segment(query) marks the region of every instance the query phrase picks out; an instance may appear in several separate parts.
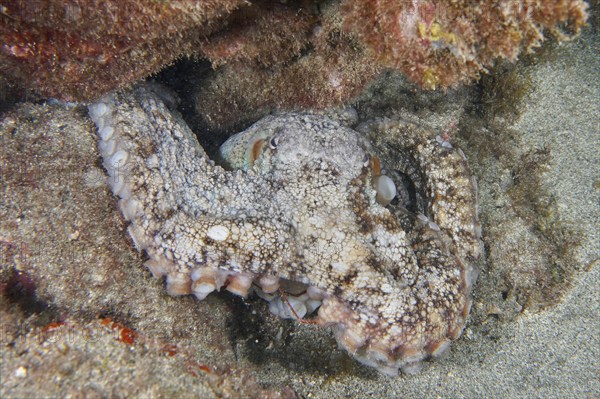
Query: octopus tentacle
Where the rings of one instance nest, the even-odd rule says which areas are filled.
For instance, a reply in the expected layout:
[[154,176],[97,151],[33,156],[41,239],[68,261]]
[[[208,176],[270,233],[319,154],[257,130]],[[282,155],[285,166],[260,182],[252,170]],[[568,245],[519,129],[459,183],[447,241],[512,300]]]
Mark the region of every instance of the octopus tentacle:
[[[279,254],[288,252],[285,248],[291,240],[285,240],[286,231],[281,224],[275,225],[270,219],[261,216],[268,214],[268,204],[260,210],[264,182],[247,174],[227,172],[210,160],[191,131],[178,115],[169,109],[153,91],[142,85],[129,92],[116,93],[91,106],[90,113],[100,132],[107,128],[113,130],[109,138],[100,134],[99,148],[109,175],[108,182],[114,193],[120,197],[119,205],[126,219],[131,222],[128,230],[138,250],[145,250],[151,259],[146,263],[155,275],[166,275],[170,294],[191,294],[191,271],[199,267],[227,268],[235,275],[250,264],[254,273],[264,272],[266,263],[274,264]],[[227,246],[235,242],[233,251]],[[237,187],[247,187],[242,192]]]

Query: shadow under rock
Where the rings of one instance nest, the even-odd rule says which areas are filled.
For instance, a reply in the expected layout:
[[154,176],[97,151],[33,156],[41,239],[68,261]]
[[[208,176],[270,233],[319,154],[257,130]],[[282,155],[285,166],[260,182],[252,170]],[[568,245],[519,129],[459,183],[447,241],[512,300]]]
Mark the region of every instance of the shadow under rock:
[[268,306],[264,301],[254,296],[246,300],[234,295],[226,293],[221,295],[231,308],[231,316],[227,321],[227,332],[229,341],[238,360],[244,358],[256,365],[268,370],[279,367],[297,373],[320,375],[327,377],[340,374],[345,374],[368,379],[375,379],[379,375],[376,371],[361,365],[353,359],[345,352],[339,349],[335,340],[328,329],[308,324],[301,324],[292,320],[283,320],[269,313]]

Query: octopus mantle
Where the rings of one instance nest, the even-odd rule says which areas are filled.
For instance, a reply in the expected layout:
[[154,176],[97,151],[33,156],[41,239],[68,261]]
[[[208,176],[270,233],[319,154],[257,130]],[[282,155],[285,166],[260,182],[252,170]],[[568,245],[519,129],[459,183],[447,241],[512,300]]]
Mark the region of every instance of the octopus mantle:
[[[172,295],[194,294],[200,299],[222,288],[244,297],[253,290],[269,301],[271,310],[283,317],[300,318],[318,308],[315,323],[332,328],[339,344],[358,360],[387,374],[416,371],[425,358],[439,356],[460,336],[471,306],[470,291],[475,279],[474,264],[481,254],[480,230],[477,222],[475,185],[462,152],[419,126],[398,120],[380,119],[353,130],[322,116],[307,114],[286,114],[267,117],[225,143],[220,151],[228,168],[216,165],[200,146],[196,138],[171,105],[170,98],[147,86],[139,86],[128,92],[114,93],[89,106],[90,117],[96,123],[100,139],[99,148],[113,193],[118,196],[122,214],[130,223],[128,230],[137,248],[148,255],[147,267],[156,276],[166,276],[167,292]],[[389,143],[378,149],[383,160],[389,159],[391,172],[409,177],[417,194],[410,212],[407,205],[377,198],[392,179],[384,175],[367,137],[386,133]],[[402,154],[403,162],[394,162],[389,154]],[[289,294],[283,299],[278,293],[283,290]]]

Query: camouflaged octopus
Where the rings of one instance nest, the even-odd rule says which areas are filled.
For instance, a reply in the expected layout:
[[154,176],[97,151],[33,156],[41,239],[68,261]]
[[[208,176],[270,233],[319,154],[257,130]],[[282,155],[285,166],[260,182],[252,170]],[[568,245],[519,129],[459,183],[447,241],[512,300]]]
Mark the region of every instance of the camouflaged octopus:
[[[90,117],[97,124],[100,151],[113,193],[118,196],[121,213],[130,223],[128,230],[138,250],[148,253],[146,265],[155,276],[166,276],[167,292],[172,295],[194,294],[200,300],[221,287],[244,297],[254,290],[270,302],[270,309],[282,317],[301,318],[319,308],[314,322],[332,328],[339,344],[357,360],[387,374],[417,371],[423,359],[439,356],[460,335],[471,306],[470,292],[476,276],[474,264],[482,252],[477,218],[475,186],[462,151],[415,125],[398,120],[380,119],[353,130],[323,116],[308,114],[284,114],[266,117],[222,145],[223,168],[209,158],[173,106],[173,98],[141,85],[130,91],[112,94],[89,106]],[[393,176],[408,176],[416,194],[411,206],[395,199]],[[387,177],[366,138],[385,133],[391,143],[378,149],[383,160],[390,159],[394,173]],[[390,154],[401,154],[405,162],[394,162]],[[283,300],[280,291],[288,292]]]

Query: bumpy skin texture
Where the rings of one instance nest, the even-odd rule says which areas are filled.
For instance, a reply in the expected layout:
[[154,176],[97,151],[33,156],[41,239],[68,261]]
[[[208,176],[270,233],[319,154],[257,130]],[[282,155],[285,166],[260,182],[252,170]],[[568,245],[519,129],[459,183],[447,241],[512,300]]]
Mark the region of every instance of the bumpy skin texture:
[[[142,86],[128,92],[111,95],[90,106],[90,115],[99,128],[101,152],[113,192],[121,198],[119,203],[125,217],[132,222],[128,229],[137,247],[149,254],[148,268],[157,276],[166,276],[167,290],[171,295],[194,294],[200,299],[222,287],[245,297],[253,284],[263,295],[275,293],[284,280],[305,284],[311,300],[321,302],[316,321],[323,326],[332,326],[339,343],[360,361],[388,374],[414,371],[424,358],[439,355],[460,335],[470,308],[470,292],[474,277],[472,263],[480,256],[475,190],[464,159],[450,145],[443,146],[424,133],[404,142],[406,152],[417,163],[413,166],[425,177],[415,184],[424,194],[427,216],[400,218],[378,203],[372,181],[379,172],[373,165],[372,150],[363,135],[319,115],[289,114],[266,117],[225,144],[221,152],[234,171],[225,170],[209,159],[185,123],[151,89]],[[367,134],[387,126],[381,121],[364,127]],[[402,131],[402,124],[395,123],[396,132]]]

